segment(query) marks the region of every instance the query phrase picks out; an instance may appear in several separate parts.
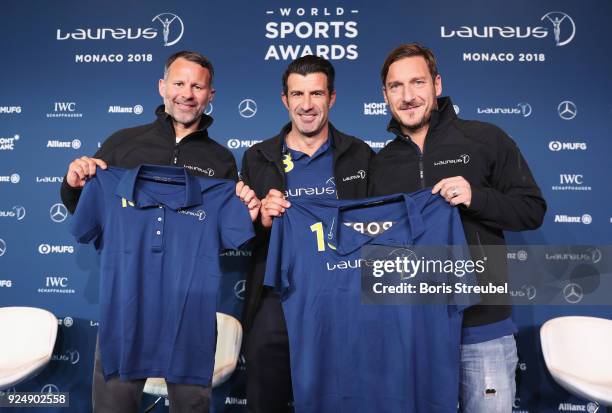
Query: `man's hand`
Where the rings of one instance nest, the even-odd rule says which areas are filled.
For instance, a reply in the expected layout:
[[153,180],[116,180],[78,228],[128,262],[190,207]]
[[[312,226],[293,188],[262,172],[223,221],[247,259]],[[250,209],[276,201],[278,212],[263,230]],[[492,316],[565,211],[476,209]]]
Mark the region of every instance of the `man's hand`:
[[461,176],[452,177],[443,179],[434,186],[432,190],[432,194],[440,193],[443,198],[452,205],[454,206],[462,204],[469,208],[471,203],[472,191],[469,182]]
[[240,199],[248,208],[252,221],[256,220],[260,210],[261,204],[260,200],[256,196],[255,192],[247,185],[243,181],[239,181],[236,185],[236,194]]
[[83,156],[83,157],[75,159],[74,161],[70,163],[66,177],[68,185],[73,188],[82,188],[84,185],[87,179],[95,175],[97,166],[103,169],[107,169],[107,165],[106,162],[100,159]]
[[271,189],[261,203],[261,218],[262,226],[269,229],[272,225],[272,221],[273,217],[280,217],[285,210],[291,206],[290,202],[286,200],[283,193],[275,189]]

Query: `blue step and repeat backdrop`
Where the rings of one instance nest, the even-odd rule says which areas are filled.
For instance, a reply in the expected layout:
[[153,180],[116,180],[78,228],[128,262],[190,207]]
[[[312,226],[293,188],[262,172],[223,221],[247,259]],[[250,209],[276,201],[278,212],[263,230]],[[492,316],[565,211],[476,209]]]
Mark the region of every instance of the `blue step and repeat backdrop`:
[[[114,130],[150,122],[161,100],[156,89],[166,57],[177,51],[190,48],[208,55],[216,67],[216,97],[207,110],[215,120],[210,132],[213,138],[233,152],[238,163],[249,146],[278,132],[288,118],[280,99],[282,72],[291,59],[311,52],[331,59],[337,70],[337,102],[331,113],[332,122],[341,130],[361,137],[378,151],[392,137],[385,131],[389,116],[382,97],[378,70],[390,49],[401,43],[419,42],[432,48],[437,55],[445,93],[452,97],[460,117],[495,123],[517,140],[550,206],[543,226],[536,231],[508,235],[509,243],[546,245],[573,244],[603,245],[612,243],[612,214],[610,203],[612,106],[611,1],[605,0],[582,1],[518,1],[509,2],[437,0],[288,2],[208,1],[167,2],[162,0],[109,2],[4,0],[0,33],[1,71],[0,82],[0,306],[25,305],[45,308],[57,315],[60,329],[53,361],[39,376],[8,391],[69,391],[71,407],[62,411],[89,412],[94,345],[97,329],[99,274],[98,258],[91,246],[77,246],[67,231],[71,220],[59,199],[59,188],[69,162],[80,155],[92,155]],[[539,329],[544,321],[560,315],[577,314],[612,318],[612,306],[573,306],[522,306],[514,309],[520,360],[514,412],[595,411],[592,402],[573,397],[556,385],[546,370],[539,345]],[[244,292],[243,268],[248,257],[244,253],[225,256],[226,274],[219,310],[239,315]],[[214,391],[215,412],[245,412],[244,361],[242,357],[232,380]],[[588,255],[551,255],[561,272],[576,260],[589,260]]]

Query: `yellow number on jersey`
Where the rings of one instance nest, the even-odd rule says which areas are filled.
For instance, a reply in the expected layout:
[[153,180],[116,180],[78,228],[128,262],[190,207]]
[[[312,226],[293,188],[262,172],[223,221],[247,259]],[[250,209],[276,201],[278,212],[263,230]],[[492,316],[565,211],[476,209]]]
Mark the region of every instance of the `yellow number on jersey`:
[[289,154],[284,155],[284,156],[282,161],[285,166],[284,171],[286,173],[290,172],[294,167],[294,163],[292,162],[291,155]]

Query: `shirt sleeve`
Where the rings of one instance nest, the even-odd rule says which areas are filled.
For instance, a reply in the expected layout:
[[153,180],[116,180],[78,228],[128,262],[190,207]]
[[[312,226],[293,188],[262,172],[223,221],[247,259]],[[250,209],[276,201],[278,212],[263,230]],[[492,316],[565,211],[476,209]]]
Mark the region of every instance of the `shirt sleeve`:
[[247,206],[235,195],[235,182],[230,182],[228,186],[224,199],[220,207],[218,227],[219,225],[220,245],[221,249],[239,249],[255,235],[253,226]]
[[105,210],[104,194],[102,186],[98,176],[93,176],[85,185],[82,191],[80,199],[71,221],[70,228],[71,233],[79,243],[89,243],[96,240],[96,249],[98,245],[97,239],[102,235]]
[[291,287],[289,274],[291,265],[291,247],[289,242],[289,237],[286,236],[287,218],[288,210],[282,218],[274,218],[266,262],[266,269],[265,273],[264,284],[271,287],[282,296]]

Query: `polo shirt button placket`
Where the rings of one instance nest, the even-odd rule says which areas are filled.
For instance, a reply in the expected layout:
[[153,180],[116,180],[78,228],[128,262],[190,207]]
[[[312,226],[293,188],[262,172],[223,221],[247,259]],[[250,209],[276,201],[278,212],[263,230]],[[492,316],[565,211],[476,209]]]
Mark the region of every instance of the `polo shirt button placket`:
[[165,209],[163,205],[159,205],[157,214],[155,215],[153,229],[154,232],[152,246],[154,251],[161,251],[163,244],[163,230],[165,214]]

